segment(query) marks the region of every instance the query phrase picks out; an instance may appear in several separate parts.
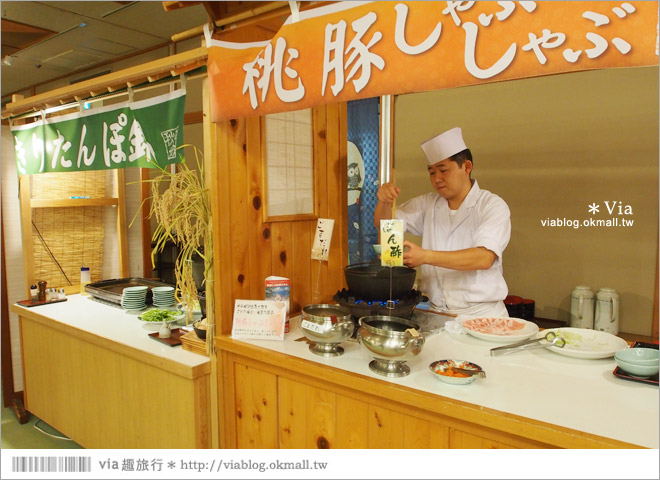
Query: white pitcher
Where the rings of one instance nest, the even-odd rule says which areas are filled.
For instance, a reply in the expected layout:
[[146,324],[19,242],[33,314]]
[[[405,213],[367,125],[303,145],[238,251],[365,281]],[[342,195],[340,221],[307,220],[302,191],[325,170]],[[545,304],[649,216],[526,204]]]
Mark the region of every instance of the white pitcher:
[[571,295],[571,305],[569,325],[570,327],[581,328],[587,328],[592,329],[594,326],[594,304],[593,293],[589,286],[576,286]]
[[596,301],[595,314],[594,329],[617,335],[619,330],[619,296],[615,289],[609,288],[601,288],[596,295]]

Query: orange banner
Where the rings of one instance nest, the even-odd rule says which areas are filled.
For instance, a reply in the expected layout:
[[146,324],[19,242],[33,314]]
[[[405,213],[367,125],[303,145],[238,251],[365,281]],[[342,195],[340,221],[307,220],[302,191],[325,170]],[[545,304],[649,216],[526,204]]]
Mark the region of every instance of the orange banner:
[[252,44],[229,43],[208,39],[208,72],[211,85],[212,121],[300,109],[322,104],[392,94],[399,94],[568,72],[607,68],[658,65],[658,2],[584,1],[488,1],[342,2],[300,13],[296,22],[291,16],[271,41]]

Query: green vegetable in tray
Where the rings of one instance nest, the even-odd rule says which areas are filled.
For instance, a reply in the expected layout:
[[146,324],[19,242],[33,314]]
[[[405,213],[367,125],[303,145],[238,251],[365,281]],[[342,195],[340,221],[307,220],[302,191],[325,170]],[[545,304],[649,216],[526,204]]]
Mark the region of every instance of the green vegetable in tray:
[[152,309],[137,317],[144,321],[151,322],[161,322],[165,321],[174,320],[177,316],[176,312],[168,310],[160,309]]
[[563,330],[559,329],[557,332],[558,336],[559,336],[565,340],[566,344],[576,344],[582,341],[582,336],[578,334],[574,333],[567,332]]

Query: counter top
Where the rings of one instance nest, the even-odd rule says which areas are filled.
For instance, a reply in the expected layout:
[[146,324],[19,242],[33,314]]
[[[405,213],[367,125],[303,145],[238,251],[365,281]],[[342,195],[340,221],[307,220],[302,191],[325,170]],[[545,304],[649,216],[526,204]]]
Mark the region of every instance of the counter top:
[[15,303],[11,309],[20,316],[43,322],[50,326],[67,332],[111,349],[120,350],[124,353],[188,378],[193,378],[210,372],[210,361],[208,357],[184,350],[179,346],[171,347],[148,336],[156,330],[145,330],[143,323],[138,320],[136,314],[130,314],[118,307],[98,302],[87,296],[76,294],[67,296],[67,301],[26,308]]
[[[591,360],[579,359],[560,355],[546,349],[537,349],[490,357],[490,349],[503,344],[481,340],[466,334],[449,333],[445,331],[427,336],[422,352],[413,360],[407,362],[412,372],[404,378],[388,378],[372,372],[367,365],[372,358],[367,350],[354,340],[342,343],[345,353],[340,357],[324,358],[311,353],[300,329],[300,316],[291,319],[291,329],[283,341],[271,340],[234,340],[386,382],[555,425],[645,447],[659,448],[659,387],[617,378],[612,374],[616,366],[613,358]],[[487,378],[481,378],[468,385],[449,385],[434,379],[428,367],[432,361],[449,358],[467,360],[480,365],[487,373]]]

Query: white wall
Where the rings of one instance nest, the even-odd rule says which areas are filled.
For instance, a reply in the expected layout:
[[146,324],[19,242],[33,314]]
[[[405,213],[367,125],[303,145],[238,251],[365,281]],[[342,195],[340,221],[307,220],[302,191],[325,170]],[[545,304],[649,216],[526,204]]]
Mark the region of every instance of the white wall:
[[[549,76],[399,96],[396,100],[395,149],[396,179],[402,189],[402,200],[431,190],[420,142],[452,127],[461,126],[467,144],[474,156],[473,178],[478,180],[481,187],[498,194],[509,204],[512,216],[511,241],[503,256],[504,274],[511,294],[536,299],[537,316],[567,321],[569,316],[571,291],[575,285],[588,285],[595,291],[602,287],[616,288],[620,295],[621,332],[651,335],[653,309],[658,222],[658,67],[601,70]],[[634,220],[633,227],[553,228],[542,226],[541,221],[547,219],[590,219],[617,218]],[[607,215],[605,200],[631,206],[632,215]],[[587,210],[592,203],[600,204],[600,213],[591,215]]]
[[[4,229],[5,251],[6,258],[2,259],[6,264],[8,305],[27,298],[24,281],[20,211],[18,180],[14,155],[13,141],[9,127],[3,125],[1,131],[1,151],[0,155],[2,195],[2,220]],[[14,385],[15,391],[22,391],[23,387],[22,368],[18,319],[17,315],[10,311],[10,331]]]

